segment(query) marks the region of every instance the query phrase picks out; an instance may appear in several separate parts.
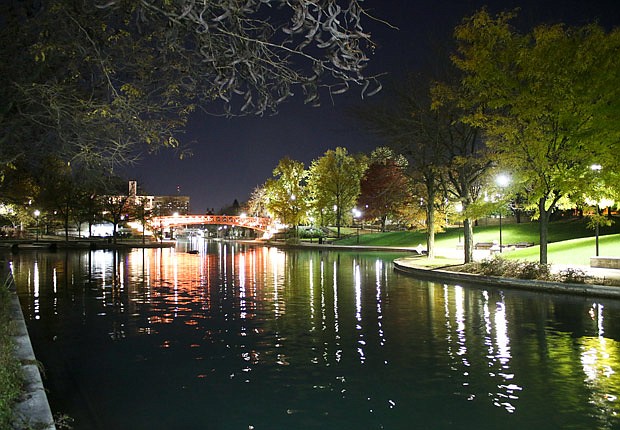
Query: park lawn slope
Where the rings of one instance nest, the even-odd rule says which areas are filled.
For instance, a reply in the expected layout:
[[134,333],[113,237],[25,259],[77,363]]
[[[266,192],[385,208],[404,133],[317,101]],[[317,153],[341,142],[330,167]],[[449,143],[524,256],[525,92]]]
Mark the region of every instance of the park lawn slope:
[[[359,245],[383,246],[415,247],[421,244],[426,247],[426,236],[424,231],[415,231],[376,233],[366,233],[362,231],[359,237]],[[553,243],[576,239],[589,237],[593,240],[594,232],[587,228],[587,221],[583,219],[572,219],[549,223],[549,244]],[[539,244],[539,224],[535,222],[514,224],[503,224],[502,229],[502,241],[504,245],[526,242],[535,244]],[[435,244],[437,248],[450,248],[455,249],[462,238],[462,228],[447,228],[446,231],[437,233],[435,237]],[[494,225],[490,226],[474,226],[474,243],[499,241],[499,226]],[[600,232],[601,237],[614,234],[620,234],[620,222],[614,222],[610,227],[601,227]],[[333,243],[343,245],[358,245],[358,238],[354,232],[349,236]]]
[[[590,257],[595,255],[595,237],[587,237],[551,243],[548,246],[548,263],[579,265],[590,265]],[[599,237],[599,255],[620,257],[620,234],[614,234]],[[539,257],[540,248],[539,245],[504,253],[505,257],[511,259],[519,259],[537,261]]]

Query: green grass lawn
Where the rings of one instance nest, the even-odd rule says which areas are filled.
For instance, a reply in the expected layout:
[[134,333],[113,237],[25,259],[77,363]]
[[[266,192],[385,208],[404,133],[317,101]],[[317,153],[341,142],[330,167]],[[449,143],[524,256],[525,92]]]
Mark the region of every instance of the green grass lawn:
[[[554,263],[565,264],[590,265],[590,257],[595,255],[595,237],[588,237],[562,241],[548,244],[548,263]],[[599,255],[604,256],[620,256],[620,234],[599,236]],[[538,260],[539,256],[539,245],[531,247],[517,250],[505,254],[506,258],[515,259]]]
[[[594,232],[587,228],[586,221],[582,219],[573,219],[566,221],[557,221],[549,224],[549,247],[548,260],[553,263],[589,265],[589,258],[595,254],[595,243]],[[521,242],[528,242],[536,244],[535,246],[504,253],[506,257],[533,260],[537,260],[539,255],[539,226],[537,222],[514,224],[502,224],[502,241],[504,245]],[[403,246],[414,247],[419,244],[426,245],[425,232],[402,232],[366,233],[362,231],[359,238],[359,245],[392,246]],[[613,256],[620,256],[620,222],[615,222],[609,227],[601,228],[599,241],[600,255]],[[462,238],[462,228],[451,228],[436,234],[436,247],[454,249]],[[499,226],[478,226],[474,227],[474,243],[499,241]],[[346,230],[350,236],[334,243],[346,245],[353,245],[357,244],[356,230]]]

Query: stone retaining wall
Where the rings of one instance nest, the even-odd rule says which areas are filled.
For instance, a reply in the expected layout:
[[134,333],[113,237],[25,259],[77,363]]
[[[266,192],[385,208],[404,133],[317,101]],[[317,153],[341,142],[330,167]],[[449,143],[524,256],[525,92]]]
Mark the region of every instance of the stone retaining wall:
[[13,424],[14,429],[56,430],[51,410],[31,343],[17,294],[11,291],[11,320],[14,325],[15,358],[21,362],[24,381],[24,393],[14,408],[16,420]]
[[590,257],[590,267],[603,268],[616,269],[620,269],[620,257],[603,257],[597,256],[599,257]]

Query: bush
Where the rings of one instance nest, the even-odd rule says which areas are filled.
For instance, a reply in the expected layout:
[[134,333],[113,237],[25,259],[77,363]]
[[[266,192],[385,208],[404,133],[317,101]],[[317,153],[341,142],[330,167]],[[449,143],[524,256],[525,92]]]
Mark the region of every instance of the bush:
[[558,277],[560,282],[569,283],[577,283],[582,284],[587,282],[588,276],[583,270],[579,269],[571,268],[566,269],[559,272]]
[[305,227],[299,229],[299,236],[302,238],[316,238],[325,237],[325,233],[322,229],[315,227]]
[[19,362],[15,358],[13,354],[14,350],[14,345],[10,330],[10,294],[6,284],[0,286],[0,428],[11,428],[12,418],[13,418],[12,409],[14,404],[21,392],[21,367]]
[[531,279],[548,280],[552,278],[550,269],[550,265],[522,260],[507,260],[495,254],[493,257],[482,260],[482,261],[469,264],[463,267],[463,271],[471,273],[475,273],[487,276],[509,277],[521,279]]
[[519,279],[529,279],[548,280],[552,278],[550,269],[550,265],[546,264],[542,264],[537,262],[519,261],[517,273]]

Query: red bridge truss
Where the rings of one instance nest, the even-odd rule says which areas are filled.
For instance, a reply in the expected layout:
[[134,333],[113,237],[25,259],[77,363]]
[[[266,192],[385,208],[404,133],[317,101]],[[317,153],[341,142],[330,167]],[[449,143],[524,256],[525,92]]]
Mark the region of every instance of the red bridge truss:
[[150,220],[150,223],[153,228],[166,229],[170,227],[188,225],[202,225],[207,224],[224,225],[228,225],[248,228],[264,232],[267,232],[274,223],[270,218],[241,216],[219,215],[174,215],[172,216],[165,216],[155,217]]

